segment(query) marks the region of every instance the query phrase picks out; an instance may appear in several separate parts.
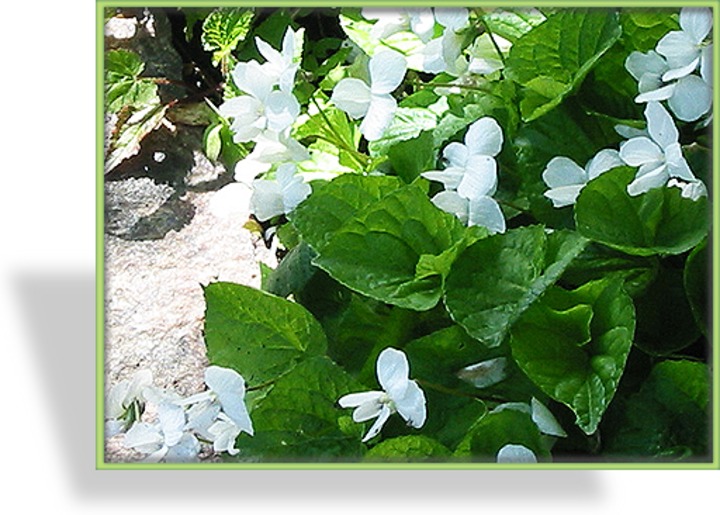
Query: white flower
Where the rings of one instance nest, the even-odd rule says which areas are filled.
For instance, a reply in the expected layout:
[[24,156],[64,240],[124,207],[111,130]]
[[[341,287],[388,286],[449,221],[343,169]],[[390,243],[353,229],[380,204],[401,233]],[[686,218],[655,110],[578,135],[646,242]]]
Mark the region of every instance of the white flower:
[[281,51],[276,50],[266,42],[261,39],[256,37],[256,44],[259,52],[266,60],[262,67],[265,74],[275,83],[279,85],[280,90],[286,93],[291,93],[294,85],[295,78],[299,65],[295,58],[295,39],[300,32],[294,32],[291,27],[288,27],[283,38]]
[[366,442],[378,434],[390,415],[396,412],[412,427],[421,428],[426,419],[426,400],[423,392],[414,380],[409,380],[409,366],[406,356],[402,351],[391,348],[387,348],[380,353],[377,362],[377,374],[378,380],[384,391],[374,391],[348,394],[339,399],[339,405],[344,408],[351,407],[356,408],[353,413],[353,421],[358,422],[363,422],[374,418],[378,418],[361,441]]
[[136,372],[131,380],[123,380],[119,382],[109,390],[105,406],[106,418],[111,419],[121,418],[134,401],[141,399],[141,395],[144,389],[152,384],[153,378],[151,370],[143,369]]
[[498,357],[467,366],[458,371],[457,376],[461,379],[469,383],[478,388],[485,388],[503,381],[507,376],[507,358],[503,357]]
[[252,213],[261,221],[265,221],[277,216],[290,213],[312,192],[310,185],[304,183],[302,177],[296,174],[296,166],[291,163],[284,163],[278,167],[275,179],[258,179],[252,182],[253,192],[250,205]]
[[694,201],[698,200],[700,197],[707,196],[707,190],[703,182],[699,179],[687,182],[681,181],[674,178],[669,180],[667,187],[678,187],[681,191],[681,197],[690,199]]
[[264,131],[255,138],[255,145],[251,153],[236,164],[234,177],[236,181],[250,185],[259,174],[269,171],[273,164],[287,162],[301,162],[310,158],[308,150],[301,144],[289,136],[290,130],[289,128],[281,132]]
[[217,366],[209,366],[205,372],[205,382],[219,403],[224,413],[237,425],[240,430],[252,435],[254,434],[251,420],[244,402],[245,390],[245,382],[242,376],[234,370]]
[[424,50],[423,71],[430,73],[440,73],[445,72],[455,76],[462,75],[467,69],[468,64],[466,59],[461,55],[463,38],[458,32],[468,25],[469,13],[467,9],[461,8],[436,8],[434,12],[437,23],[444,27],[443,35],[428,42]]
[[250,141],[267,129],[277,132],[287,129],[296,119],[300,111],[299,103],[291,93],[274,89],[275,79],[267,74],[260,64],[255,61],[240,62],[232,72],[233,79],[238,88],[248,94],[229,99],[219,107],[220,115],[232,119],[231,128],[234,134],[233,141],[240,142]]
[[656,47],[657,52],[665,57],[670,68],[663,76],[663,80],[667,81],[685,76],[693,72],[704,59],[712,58],[712,54],[703,54],[704,41],[712,29],[712,10],[708,8],[682,8],[679,17],[680,25],[682,30],[669,32],[658,43]]
[[673,82],[667,83],[670,68],[666,61],[656,52],[652,50],[646,53],[632,52],[625,61],[625,67],[638,82],[639,95],[635,98],[636,102],[643,103],[651,101],[657,101],[668,100],[669,107],[678,118],[684,121],[696,121],[710,110],[712,103],[712,93],[711,82],[697,75],[684,75]]
[[500,449],[497,454],[496,461],[498,463],[536,463],[537,459],[533,451],[522,445],[512,444],[507,444]]
[[136,422],[127,432],[124,436],[123,445],[148,455],[144,461],[153,462],[164,461],[188,461],[195,458],[199,449],[199,444],[194,436],[186,431],[186,418],[185,411],[182,406],[176,404],[176,397],[163,391],[152,388],[146,388],[143,394],[149,402],[153,402],[157,407],[157,421],[153,423],[143,422]]
[[648,102],[645,111],[645,115],[649,137],[639,136],[622,143],[620,147],[620,157],[627,165],[639,167],[634,181],[626,188],[630,196],[635,196],[666,184],[670,178],[676,178],[691,182],[696,180],[683,156],[678,139],[678,132],[670,115],[659,102]]
[[465,143],[453,142],[445,147],[443,155],[449,165],[444,171],[430,171],[420,174],[425,178],[443,183],[446,190],[435,195],[432,200],[437,207],[458,217],[464,224],[484,226],[493,233],[503,233],[506,228],[504,216],[498,204],[491,196],[495,193],[497,185],[497,167],[494,157],[500,152],[503,141],[502,130],[495,120],[484,116],[469,127],[464,139]]
[[404,56],[398,52],[391,50],[383,50],[378,52],[370,59],[369,66],[370,86],[358,78],[345,78],[338,82],[333,91],[331,101],[340,109],[344,111],[354,118],[364,118],[360,126],[360,131],[368,141],[373,141],[381,138],[385,130],[389,125],[397,108],[397,101],[389,94],[398,87],[404,78],[407,67],[407,62]]
[[541,433],[551,436],[558,437],[567,437],[566,433],[554,416],[550,410],[534,397],[532,397],[530,404],[519,402],[510,402],[499,405],[492,410],[493,413],[509,409],[520,411],[529,414]]
[[542,175],[544,181],[550,189],[544,193],[544,196],[551,200],[554,207],[558,208],[574,204],[580,192],[588,182],[606,171],[624,164],[617,150],[603,149],[587,163],[584,170],[572,160],[562,156],[552,158],[548,163]]
[[224,413],[220,412],[217,419],[208,429],[213,444],[213,449],[216,453],[227,452],[231,455],[235,455],[240,452],[235,446],[235,442],[241,431],[240,427]]
[[370,32],[371,37],[378,40],[386,38],[396,33],[409,30],[416,34],[423,42],[427,42],[432,36],[435,23],[435,19],[431,9],[427,8],[409,9],[393,9],[363,8],[361,12],[363,17],[369,20],[377,20]]

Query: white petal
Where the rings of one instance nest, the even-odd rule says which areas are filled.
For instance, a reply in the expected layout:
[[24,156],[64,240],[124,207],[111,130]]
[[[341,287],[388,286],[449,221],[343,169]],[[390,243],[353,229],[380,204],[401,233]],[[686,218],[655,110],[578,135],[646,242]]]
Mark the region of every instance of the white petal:
[[272,90],[275,80],[273,77],[269,76],[257,61],[252,60],[248,62],[241,62],[236,66],[231,75],[237,87],[242,91],[249,94],[262,101],[263,101]]
[[256,177],[262,173],[269,171],[272,165],[269,163],[258,160],[254,158],[251,155],[241,160],[236,164],[234,176],[235,180],[245,185],[249,186]]
[[389,407],[383,403],[381,411],[376,421],[371,427],[368,432],[362,440],[362,442],[366,442],[376,436],[380,431],[385,423],[388,419],[392,412]]
[[371,403],[379,400],[384,394],[383,392],[375,391],[368,391],[370,392],[365,392],[346,394],[338,400],[338,404],[343,408],[356,407],[366,403]]
[[418,35],[423,42],[427,42],[432,37],[435,23],[435,18],[431,9],[429,8],[423,8],[419,9],[408,9],[407,11],[410,17],[411,30],[417,35]]
[[423,391],[415,381],[410,381],[403,397],[395,400],[396,409],[405,421],[414,428],[421,428],[427,418],[426,405],[426,399]]
[[312,189],[310,185],[304,182],[300,176],[296,176],[296,178],[289,184],[283,187],[283,201],[285,214],[289,214],[303,201],[312,193]]
[[239,453],[239,450],[235,448],[235,444],[240,432],[240,428],[230,421],[218,420],[209,428],[209,433],[211,434],[213,443],[213,449],[216,453],[227,452],[231,455],[235,455]]
[[475,155],[470,158],[464,175],[457,189],[458,194],[462,197],[470,200],[484,196],[493,194],[497,185],[497,166],[495,161],[492,157],[481,155]]
[[252,424],[250,419],[244,402],[245,388],[245,382],[242,376],[234,370],[216,366],[209,366],[205,372],[205,381],[209,388],[217,394],[220,403],[224,412],[240,429],[253,434]]
[[708,85],[712,85],[713,79],[713,45],[711,44],[703,47],[701,54],[700,69],[701,78],[702,77]]
[[163,446],[163,437],[158,426],[149,424],[145,422],[136,422],[125,434],[123,438],[123,445],[127,448],[134,448],[145,453],[151,453]]
[[665,57],[670,68],[678,68],[685,67],[698,57],[700,52],[696,42],[692,40],[689,34],[683,31],[672,31],[665,35],[658,43],[656,47],[657,52]]
[[268,95],[266,102],[266,114],[268,121],[268,128],[277,132],[281,132],[293,124],[300,112],[300,107],[296,98],[291,94],[280,91],[274,91]]
[[443,38],[439,37],[432,40],[427,43],[422,51],[423,59],[422,68],[424,72],[436,74],[444,72],[446,68],[446,64],[443,55]]
[[534,397],[531,400],[532,418],[535,423],[543,434],[554,436],[563,437],[567,436],[566,432],[565,432],[549,409]]
[[668,105],[677,118],[683,121],[695,121],[711,110],[713,95],[712,89],[705,80],[696,75],[690,75],[681,79],[677,82],[673,96],[669,100]]
[[648,137],[640,136],[624,142],[620,146],[620,157],[625,163],[631,166],[640,166],[646,163],[662,162],[664,159],[664,155],[661,149],[652,141]]
[[466,26],[469,20],[469,13],[467,9],[463,8],[435,8],[434,11],[436,21],[444,27],[452,31],[456,31]]
[[648,167],[644,170],[641,168],[633,182],[628,185],[627,189],[629,196],[637,196],[650,190],[664,186],[669,179],[665,164],[664,164],[655,168]]
[[667,169],[669,176],[689,181],[694,181],[696,179],[683,156],[681,147],[679,143],[676,143],[665,149]]
[[573,185],[585,185],[588,180],[587,174],[585,170],[579,166],[572,160],[563,156],[559,156],[551,159],[547,164],[542,176],[544,182],[551,188],[555,188]]
[[495,156],[500,152],[503,142],[503,134],[501,128],[495,119],[488,117],[483,117],[472,124],[467,131],[465,138],[465,143],[471,154],[479,154],[491,156]]
[[589,180],[593,179],[605,172],[616,167],[623,166],[624,164],[623,160],[621,159],[618,151],[613,149],[603,149],[597,153],[595,157],[591,160],[587,166],[587,175]]
[[504,233],[506,229],[506,224],[504,216],[497,202],[490,197],[486,196],[470,200],[469,205],[469,213],[468,226],[478,225],[487,228],[491,234]]
[[447,190],[456,190],[460,183],[465,173],[465,168],[450,167],[442,171],[430,171],[421,173],[422,176],[430,180],[442,183]]
[[584,188],[585,184],[581,184],[577,185],[561,186],[547,190],[544,194],[545,197],[551,200],[554,208],[559,208],[575,204],[581,190]]
[[643,75],[648,74],[659,76],[663,74],[668,68],[667,64],[663,58],[657,52],[651,51],[644,53],[637,51],[632,52],[625,61],[625,67],[634,78],[639,81]]
[[407,62],[404,56],[398,52],[393,50],[383,50],[378,52],[370,59],[369,68],[371,83],[371,93],[380,95],[387,94],[395,90],[401,83],[405,75],[407,68]]
[[260,179],[253,181],[253,193],[251,198],[250,207],[252,213],[261,221],[265,221],[279,215],[284,214],[284,207],[282,189],[281,185],[277,181]]
[[257,48],[260,54],[267,60],[267,64],[272,65],[269,67],[265,67],[264,70],[272,70],[275,74],[268,73],[268,75],[274,75],[276,81],[279,77],[279,73],[283,70],[286,63],[281,53],[266,42],[256,36],[255,40]]
[[700,44],[709,34],[713,23],[712,10],[708,8],[682,8],[679,15],[680,26],[696,44]]
[[647,120],[647,126],[650,137],[663,149],[673,143],[677,142],[679,136],[678,131],[672,118],[665,108],[658,102],[649,102],[645,109],[645,117]]
[[367,84],[359,79],[353,78],[346,78],[339,81],[335,87],[331,96],[331,101],[340,109],[354,118],[360,118],[366,115],[369,108],[371,99],[371,92]]
[[379,383],[393,400],[401,398],[405,393],[409,383],[409,364],[405,353],[399,350],[392,348],[386,348],[379,354],[376,366],[376,370]]
[[454,191],[444,191],[435,195],[431,200],[435,206],[444,211],[454,215],[464,224],[468,223],[469,209],[469,204],[467,200],[461,197]]
[[698,200],[701,196],[707,196],[707,190],[703,182],[699,180],[695,180],[687,183],[673,178],[667,184],[668,187],[677,187],[681,189],[681,196],[684,198],[688,198],[694,201]]
[[533,451],[522,445],[508,444],[499,449],[496,459],[497,463],[536,463],[537,459]]
[[469,365],[458,371],[457,376],[461,379],[471,384],[477,388],[484,388],[498,383],[504,380],[507,376],[507,370],[508,360],[504,357],[498,357]]
[[650,88],[645,88],[641,81],[640,86],[641,93],[634,99],[636,103],[642,103],[665,100],[669,98],[673,95],[676,84],[671,84],[654,89]]
[[464,144],[457,142],[452,142],[445,147],[443,151],[443,156],[451,167],[465,168],[470,152],[469,148]]
[[223,187],[212,196],[209,203],[210,212],[215,216],[219,218],[234,218],[247,219],[250,213],[249,209],[250,199],[252,195],[252,188],[246,184],[237,182],[231,183]]
[[257,111],[262,109],[262,102],[251,96],[244,95],[229,99],[219,106],[219,111],[222,116],[226,118],[244,117],[252,115],[256,116]]
[[355,422],[361,423],[379,416],[383,408],[384,404],[378,400],[373,400],[373,401],[362,403],[354,410],[352,417]]
[[170,447],[177,444],[182,437],[183,431],[186,423],[185,412],[182,407],[168,403],[163,403],[158,406],[158,419],[164,438],[164,444]]
[[380,139],[392,121],[397,107],[397,104],[394,98],[388,94],[381,95],[373,94],[371,100],[368,110],[360,126],[360,130],[364,137],[369,141],[374,141]]
[[674,80],[679,78],[684,77],[692,73],[697,67],[700,61],[700,54],[698,54],[696,58],[691,61],[690,63],[685,66],[671,69],[662,75],[662,80],[666,82]]

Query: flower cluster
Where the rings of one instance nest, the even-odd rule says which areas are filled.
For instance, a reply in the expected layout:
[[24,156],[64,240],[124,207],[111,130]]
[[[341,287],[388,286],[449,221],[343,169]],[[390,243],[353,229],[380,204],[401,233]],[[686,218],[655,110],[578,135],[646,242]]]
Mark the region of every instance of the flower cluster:
[[[682,8],[679,19],[681,30],[668,32],[658,43],[655,49],[645,53],[636,51],[631,53],[626,60],[625,65],[628,71],[638,82],[639,95],[634,99],[640,103],[667,100],[670,109],[679,120],[686,121],[696,121],[709,112],[712,105],[712,43],[707,40],[712,28],[712,11],[708,8]],[[699,71],[699,75],[693,72]]]
[[[123,446],[145,454],[144,462],[188,462],[197,461],[202,442],[212,443],[214,453],[227,452],[232,455],[239,454],[234,444],[241,431],[253,436],[253,426],[244,402],[245,381],[235,370],[210,365],[205,372],[205,382],[209,390],[186,398],[154,386],[151,371],[139,370],[131,380],[121,381],[108,392],[106,407],[106,431],[109,436],[123,433]],[[154,419],[143,414],[154,412]]]
[[429,171],[421,174],[425,178],[443,183],[445,190],[432,197],[433,203],[441,209],[454,215],[469,226],[478,225],[486,228],[492,233],[503,233],[506,228],[505,218],[498,204],[492,197],[497,187],[497,165],[494,157],[500,152],[503,141],[502,129],[493,118],[484,117],[470,125],[464,139],[464,143],[452,142],[444,148],[443,154],[448,166],[443,171]]
[[[300,143],[291,137],[291,130],[300,113],[300,105],[293,94],[296,75],[299,68],[299,56],[296,50],[297,39],[302,37],[302,32],[295,32],[289,27],[283,37],[282,48],[278,51],[260,38],[256,38],[257,49],[266,61],[261,64],[255,60],[238,63],[231,74],[234,85],[243,94],[226,100],[219,108],[220,115],[231,120],[230,128],[236,143],[254,142],[255,146],[250,154],[236,164],[235,174],[236,184],[229,185],[212,207],[214,212],[220,216],[235,214],[234,209],[240,205],[245,205],[250,197],[250,210],[261,222],[290,212],[311,193],[311,188],[297,175],[296,163],[309,159],[309,152]],[[271,171],[273,166],[277,166],[276,178],[255,179],[259,175]]]

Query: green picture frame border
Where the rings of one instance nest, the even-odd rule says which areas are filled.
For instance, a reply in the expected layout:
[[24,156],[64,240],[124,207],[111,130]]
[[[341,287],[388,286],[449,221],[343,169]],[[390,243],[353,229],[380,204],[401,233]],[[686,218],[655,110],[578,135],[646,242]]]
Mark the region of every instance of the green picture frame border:
[[[707,470],[720,470],[720,327],[717,312],[713,310],[711,353],[712,389],[710,398],[712,461],[699,463],[656,463],[634,462],[506,464],[486,463],[309,463],[287,462],[259,463],[159,463],[155,464],[135,463],[105,463],[104,407],[105,391],[105,317],[104,154],[104,109],[103,105],[104,75],[104,9],[112,7],[214,7],[246,6],[251,7],[423,7],[436,7],[440,4],[444,7],[623,7],[656,8],[709,7],[713,10],[713,41],[720,40],[720,0],[653,1],[631,0],[611,1],[537,0],[533,2],[517,0],[496,0],[492,2],[441,0],[366,0],[362,2],[342,0],[255,0],[249,1],[227,0],[130,0],[122,1],[96,0],[96,97],[95,101],[96,121],[96,290],[96,350],[96,470],[103,470],[406,470]],[[712,307],[720,306],[720,286],[717,279],[720,273],[720,205],[717,201],[720,196],[720,180],[713,180],[711,185],[712,211],[712,230],[711,234],[712,262],[710,279],[712,283]],[[714,44],[713,67],[714,98],[713,119],[720,119],[720,108],[717,92],[720,58],[720,47]],[[712,155],[713,178],[718,178],[720,155],[716,150]],[[720,149],[719,131],[715,130],[712,135],[713,149]]]

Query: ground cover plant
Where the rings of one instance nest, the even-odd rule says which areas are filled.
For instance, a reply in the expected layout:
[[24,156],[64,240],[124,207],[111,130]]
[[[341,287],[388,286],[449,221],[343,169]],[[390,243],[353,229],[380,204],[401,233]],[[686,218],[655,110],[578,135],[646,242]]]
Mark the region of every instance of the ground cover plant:
[[[712,12],[709,8],[642,9],[399,8],[267,9],[229,8],[167,10],[185,23],[186,40],[208,56],[205,76],[218,77],[217,86],[193,95],[206,112],[205,154],[234,170],[235,181],[217,193],[217,216],[238,216],[238,206],[250,205],[249,224],[283,257],[275,270],[262,266],[263,289],[221,282],[206,286],[205,338],[209,362],[205,391],[186,398],[152,386],[152,376],[144,370],[107,393],[106,434],[125,433],[124,445],[140,452],[146,461],[193,462],[204,445],[225,462],[482,462],[521,463],[706,462],[711,460],[709,251],[712,111]],[[143,59],[129,50],[109,50],[105,56],[105,111],[119,120],[106,148],[106,171],[130,156],[178,103],[161,101],[162,80],[145,76]]]

